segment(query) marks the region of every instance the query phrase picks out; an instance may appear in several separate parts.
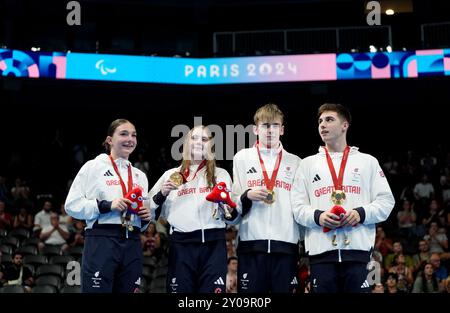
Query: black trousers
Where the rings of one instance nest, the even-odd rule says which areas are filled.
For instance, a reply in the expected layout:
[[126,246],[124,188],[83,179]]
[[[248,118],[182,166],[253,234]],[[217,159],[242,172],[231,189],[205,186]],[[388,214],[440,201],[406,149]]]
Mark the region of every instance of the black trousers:
[[142,272],[142,258],[141,243],[138,234],[130,234],[129,239],[123,235],[117,236],[114,232],[111,236],[105,235],[106,231],[102,230],[101,234],[94,229],[86,232],[85,243],[82,262],[82,282],[81,289],[83,293],[130,293],[139,291],[140,279]]
[[169,251],[169,261],[166,287],[168,293],[223,293],[226,291],[227,255],[225,239],[221,239],[203,242],[172,242]]
[[298,287],[297,268],[297,256],[293,254],[277,253],[251,252],[249,253],[240,253],[238,256],[238,292],[241,293],[295,293]]
[[367,263],[363,262],[347,261],[345,262],[321,263],[311,264],[310,269],[311,274],[310,277],[312,292],[317,293],[367,293],[372,291],[368,281],[368,274]]

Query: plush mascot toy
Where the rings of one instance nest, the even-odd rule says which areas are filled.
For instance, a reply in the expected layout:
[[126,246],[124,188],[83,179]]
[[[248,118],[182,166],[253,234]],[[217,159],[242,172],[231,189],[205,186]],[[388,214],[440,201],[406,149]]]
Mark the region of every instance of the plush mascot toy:
[[[335,205],[331,210],[331,212],[339,217],[339,220],[341,220],[344,216],[346,212],[344,208],[338,205]],[[323,227],[323,232],[326,233],[330,231],[331,229],[327,227]],[[340,228],[339,226],[338,228]]]
[[[211,202],[218,203],[221,210],[223,210],[224,215],[228,218],[232,217],[231,216],[231,215],[227,208],[222,205],[225,204],[229,205],[231,208],[235,209],[236,208],[236,204],[231,200],[229,193],[230,191],[228,190],[225,182],[219,182],[214,187],[212,191],[206,196],[206,200]],[[217,209],[214,209],[213,216],[214,218],[218,219]]]
[[139,210],[143,206],[143,202],[146,198],[145,199],[142,195],[142,189],[138,187],[135,187],[130,191],[126,194],[125,198],[131,201],[133,203],[130,205],[128,205],[128,212],[132,214],[138,214]]

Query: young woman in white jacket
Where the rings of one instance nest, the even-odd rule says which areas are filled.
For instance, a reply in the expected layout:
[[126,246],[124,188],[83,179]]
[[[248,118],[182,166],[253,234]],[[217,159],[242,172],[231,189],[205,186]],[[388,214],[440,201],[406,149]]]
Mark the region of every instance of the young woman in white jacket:
[[214,152],[214,143],[210,131],[205,126],[195,126],[186,136],[183,147],[183,158],[181,166],[166,171],[150,191],[151,202],[155,208],[160,208],[163,215],[167,220],[170,226],[169,238],[170,242],[167,281],[167,292],[172,293],[218,293],[225,292],[225,288],[227,269],[227,256],[225,236],[226,222],[232,223],[237,216],[237,212],[228,207],[232,214],[228,219],[222,213],[215,217],[214,211],[218,208],[218,204],[206,200],[206,196],[210,193],[215,184],[224,181],[229,189],[231,185],[231,179],[226,170],[216,167]]
[[119,119],[111,122],[104,145],[107,153],[102,154],[84,164],[73,181],[65,203],[65,208],[68,214],[77,219],[86,220],[85,244],[83,253],[82,272],[82,292],[99,292],[104,293],[117,292],[126,293],[138,291],[140,283],[140,277],[142,273],[142,254],[139,233],[147,227],[151,217],[149,208],[142,207],[137,215],[127,213],[128,206],[132,202],[124,196],[133,188],[140,187],[144,198],[147,194],[148,184],[146,175],[141,171],[133,166],[128,159],[130,154],[135,150],[137,143],[136,127],[126,119]]

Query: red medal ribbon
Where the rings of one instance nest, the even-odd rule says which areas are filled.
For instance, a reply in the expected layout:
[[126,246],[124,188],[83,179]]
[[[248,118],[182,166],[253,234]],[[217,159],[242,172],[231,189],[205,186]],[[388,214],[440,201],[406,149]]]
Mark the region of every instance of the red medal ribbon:
[[[199,165],[194,175],[194,176],[190,181],[194,180],[197,174],[202,168],[206,166],[206,160],[203,160]],[[189,166],[188,169],[187,167],[182,175],[186,183],[187,181],[188,183],[189,171]]]
[[259,159],[263,173],[265,183],[268,190],[272,191],[274,187],[277,175],[282,158],[282,149],[279,153],[276,161],[275,166],[270,179],[269,178],[267,173],[266,168],[262,159],[259,148],[259,142],[256,142],[256,147]]
[[346,146],[344,150],[342,159],[339,172],[339,177],[336,176],[336,172],[330,155],[326,147],[324,147],[326,154],[327,161],[333,181],[334,186],[335,190],[342,190],[343,188],[343,181],[344,173],[350,150],[350,146]]
[[[115,171],[119,178],[120,183],[122,188],[123,195],[124,197],[127,193],[127,190],[125,186],[125,184],[121,176],[117,166],[111,155],[109,155],[110,160]],[[131,165],[128,165],[128,191],[132,190],[133,186],[133,180],[132,176]]]

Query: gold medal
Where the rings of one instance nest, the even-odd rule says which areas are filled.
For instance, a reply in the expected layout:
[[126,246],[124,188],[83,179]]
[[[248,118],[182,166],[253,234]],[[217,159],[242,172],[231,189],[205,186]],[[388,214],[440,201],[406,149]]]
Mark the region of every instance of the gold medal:
[[341,190],[334,190],[331,195],[331,201],[336,205],[341,205],[345,202],[346,198],[346,194]]
[[332,244],[333,246],[337,246],[338,242],[337,244],[337,235],[335,234],[333,235]]
[[171,174],[169,179],[178,187],[182,185],[184,181],[183,177],[180,172],[173,172],[175,173]]
[[275,192],[272,190],[268,190],[268,194],[266,198],[265,200],[264,198],[264,202],[268,204],[271,204],[275,202]]

